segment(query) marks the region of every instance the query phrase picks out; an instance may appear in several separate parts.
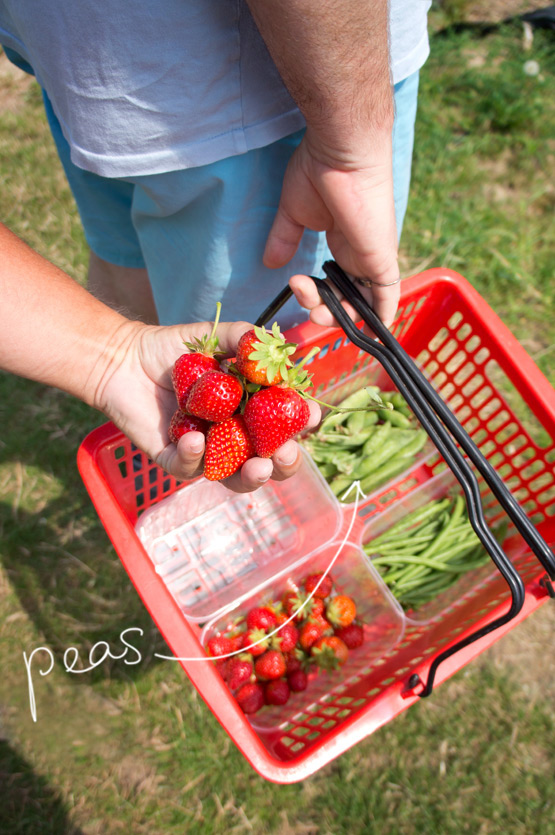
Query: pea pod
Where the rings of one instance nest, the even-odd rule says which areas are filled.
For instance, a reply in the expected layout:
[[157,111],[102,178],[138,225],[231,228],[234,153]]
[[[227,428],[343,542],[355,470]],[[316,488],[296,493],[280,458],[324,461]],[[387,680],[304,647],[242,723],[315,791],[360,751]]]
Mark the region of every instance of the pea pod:
[[378,416],[381,420],[386,421],[400,428],[410,428],[412,424],[409,418],[396,409],[388,410],[382,410],[378,410]]
[[373,492],[379,486],[395,476],[403,472],[406,468],[406,462],[402,459],[396,458],[384,464],[361,481],[361,491],[366,494]]

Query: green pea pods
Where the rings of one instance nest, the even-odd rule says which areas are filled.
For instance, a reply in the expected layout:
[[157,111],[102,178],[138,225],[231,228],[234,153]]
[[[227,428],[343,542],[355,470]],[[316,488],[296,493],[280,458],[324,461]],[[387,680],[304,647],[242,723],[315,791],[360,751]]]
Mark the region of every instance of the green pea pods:
[[411,428],[412,425],[410,420],[406,416],[396,409],[388,410],[381,409],[377,411],[380,419],[400,428]]
[[407,467],[406,460],[396,458],[389,461],[373,472],[361,481],[361,490],[367,494],[374,490],[383,483],[404,471]]
[[[353,481],[352,477],[345,475],[339,475],[334,477],[330,483],[330,487],[335,496],[341,499],[341,495],[349,488]],[[354,495],[353,498],[354,501]]]
[[372,455],[375,451],[381,447],[392,431],[392,425],[389,423],[384,423],[371,433],[368,439],[364,444],[362,451],[362,455],[365,457]]

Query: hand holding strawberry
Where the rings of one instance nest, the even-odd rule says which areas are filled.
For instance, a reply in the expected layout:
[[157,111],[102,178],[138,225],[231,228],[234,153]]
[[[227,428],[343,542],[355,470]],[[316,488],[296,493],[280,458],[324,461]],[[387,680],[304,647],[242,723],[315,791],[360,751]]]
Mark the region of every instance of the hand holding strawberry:
[[[211,333],[212,325],[208,323],[183,326],[160,327],[125,321],[107,356],[110,358],[95,391],[94,402],[133,442],[164,470],[182,481],[202,474],[205,445],[205,437],[202,431],[186,431],[175,445],[169,440],[168,431],[176,409],[176,395],[170,375],[177,358],[183,355],[183,339],[193,343]],[[293,440],[278,449],[270,461],[254,457],[246,461],[235,474],[225,480],[225,486],[237,492],[250,492],[255,490],[271,477],[279,480],[287,478],[296,472],[301,462],[300,450]],[[251,326],[245,322],[218,324],[219,348],[224,356],[231,358],[235,355],[240,338]],[[315,426],[320,421],[320,410],[315,404],[310,404],[310,425]]]

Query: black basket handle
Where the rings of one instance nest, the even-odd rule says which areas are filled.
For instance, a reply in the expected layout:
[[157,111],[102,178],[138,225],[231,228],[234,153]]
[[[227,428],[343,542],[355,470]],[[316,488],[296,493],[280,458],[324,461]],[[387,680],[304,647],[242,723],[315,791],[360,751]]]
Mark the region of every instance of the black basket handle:
[[[507,514],[552,579],[555,575],[555,556],[480,451],[413,361],[367,303],[349,278],[335,262],[326,262],[323,269],[330,280],[355,308],[363,320],[384,343],[364,335],[347,315],[333,291],[324,280],[312,277],[323,301],[333,314],[351,341],[360,348],[375,357],[386,370],[461,485],[465,495],[471,524],[481,542],[508,585],[511,595],[511,604],[507,613],[481,628],[436,656],[431,663],[426,682],[418,695],[422,698],[431,694],[438,666],[455,653],[512,620],[520,611],[524,603],[525,591],[523,581],[491,533],[485,521],[477,478],[452,437],[460,444],[483,477]],[[267,323],[292,294],[287,286],[266,309],[257,321],[258,326]],[[412,675],[408,682],[409,689],[414,689],[421,683],[418,675]]]

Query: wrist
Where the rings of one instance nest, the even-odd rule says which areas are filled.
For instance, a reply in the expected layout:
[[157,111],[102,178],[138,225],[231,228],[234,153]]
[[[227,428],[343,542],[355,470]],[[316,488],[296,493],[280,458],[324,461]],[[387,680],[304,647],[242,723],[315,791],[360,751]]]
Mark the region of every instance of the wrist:
[[120,316],[119,321],[115,322],[113,328],[97,339],[91,351],[91,367],[84,381],[83,389],[78,396],[92,407],[103,412],[107,412],[110,401],[114,395],[112,382],[117,376],[117,372],[126,364],[132,367],[133,361],[138,363],[137,354],[137,345],[140,340],[142,332],[147,330],[151,327],[137,321],[132,321]]
[[384,122],[380,125],[367,125],[365,129],[349,132],[318,129],[311,125],[307,125],[304,139],[307,150],[312,158],[319,163],[332,169],[346,172],[363,170],[390,169],[392,165],[392,138],[393,118],[390,124]]

